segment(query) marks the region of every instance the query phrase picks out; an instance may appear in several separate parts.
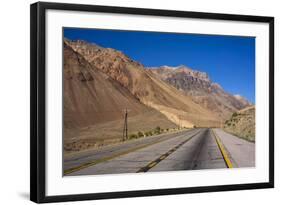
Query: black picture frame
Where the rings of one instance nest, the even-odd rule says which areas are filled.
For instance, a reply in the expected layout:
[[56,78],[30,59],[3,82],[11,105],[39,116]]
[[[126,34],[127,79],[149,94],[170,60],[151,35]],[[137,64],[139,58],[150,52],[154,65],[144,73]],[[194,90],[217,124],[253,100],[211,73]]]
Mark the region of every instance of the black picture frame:
[[[204,192],[211,192],[252,189],[270,188],[274,188],[274,17],[239,15],[211,13],[193,12],[168,10],[164,10],[103,6],[75,4],[55,3],[39,2],[31,5],[30,10],[30,103],[30,199],[35,202],[40,203],[85,200],[91,200],[117,198],[161,195],[180,194]],[[204,19],[211,19],[235,21],[260,22],[269,24],[269,102],[269,182],[230,185],[178,188],[151,190],[116,192],[67,195],[53,196],[46,196],[46,172],[45,167],[46,135],[46,129],[45,125],[46,121],[46,99],[45,62],[46,12],[48,9],[57,10],[80,11],[91,12],[114,13],[174,17]]]

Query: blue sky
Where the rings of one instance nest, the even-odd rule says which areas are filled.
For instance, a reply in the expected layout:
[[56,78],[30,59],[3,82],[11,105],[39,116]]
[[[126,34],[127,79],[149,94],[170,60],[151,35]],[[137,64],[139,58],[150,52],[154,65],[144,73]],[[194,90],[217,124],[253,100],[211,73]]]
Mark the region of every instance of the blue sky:
[[250,102],[255,103],[255,37],[224,36],[212,35],[188,34],[164,33],[154,32],[126,31],[89,29],[64,28],[64,37],[73,40],[83,40],[97,44],[103,47],[110,47],[121,51],[134,60],[138,61],[147,67],[167,65],[172,66],[185,65],[196,70],[207,72],[212,81],[218,83],[228,92],[234,94],[239,94],[247,98]]

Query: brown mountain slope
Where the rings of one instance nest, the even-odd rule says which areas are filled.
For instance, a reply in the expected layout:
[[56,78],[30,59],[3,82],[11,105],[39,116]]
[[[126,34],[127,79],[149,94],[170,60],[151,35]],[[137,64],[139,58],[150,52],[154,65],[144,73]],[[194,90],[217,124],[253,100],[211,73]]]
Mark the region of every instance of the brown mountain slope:
[[95,145],[98,141],[113,140],[117,139],[117,142],[122,136],[122,132],[124,117],[124,110],[126,107],[129,111],[129,132],[145,131],[150,130],[158,126],[165,128],[177,127],[176,125],[167,119],[164,115],[153,109],[143,104],[123,86],[90,64],[78,53],[74,51],[69,45],[64,44],[64,134],[65,146],[66,150],[76,150],[83,149],[87,146]]
[[234,96],[224,91],[222,87],[218,84],[211,81],[206,73],[193,70],[185,66],[181,65],[182,66],[174,67],[164,66],[160,67],[148,68],[151,72],[155,74],[161,79],[178,89],[186,93],[187,95],[192,96],[192,99],[204,107],[215,112],[224,119],[228,119],[231,114],[236,111],[251,105],[247,100],[242,97],[238,95]]
[[77,52],[84,56],[85,58],[90,64],[115,80],[124,88],[128,90],[138,99],[144,104],[157,110],[162,113],[175,123],[188,127],[197,126],[214,126],[219,124],[218,116],[212,112],[196,103],[189,97],[180,91],[159,79],[151,72],[147,70],[139,63],[132,60],[121,52],[110,48],[102,48],[99,46],[82,41],[70,41],[66,40],[64,41]]
[[224,127],[225,130],[238,136],[247,140],[251,141],[255,141],[255,106],[250,106],[232,114],[231,118],[226,121]]

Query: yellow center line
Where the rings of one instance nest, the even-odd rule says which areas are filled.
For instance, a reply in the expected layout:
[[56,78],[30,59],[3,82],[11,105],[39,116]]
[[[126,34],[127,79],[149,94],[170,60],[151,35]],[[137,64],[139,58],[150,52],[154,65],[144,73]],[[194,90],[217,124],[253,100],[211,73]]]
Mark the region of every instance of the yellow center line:
[[195,133],[195,134],[191,136],[187,139],[176,146],[164,154],[162,155],[158,158],[152,161],[145,166],[141,168],[137,171],[137,173],[142,172],[146,172],[159,163],[164,159],[175,151],[184,144],[190,140],[200,132],[200,129],[199,131]]
[[126,150],[122,152],[117,153],[110,156],[99,159],[84,163],[75,167],[64,170],[64,175],[67,175],[80,170],[97,164],[100,163],[111,160],[112,159],[122,156],[131,152],[136,151],[140,149],[145,148],[152,145],[171,139],[172,138],[166,138],[164,139],[160,139],[154,142],[147,144],[131,148],[131,149]]
[[150,164],[147,166],[151,168],[157,164],[157,162],[154,162]]
[[226,164],[228,168],[233,168],[233,165],[230,159],[230,158],[227,153],[226,149],[220,139],[214,131],[215,130],[211,129],[217,143],[223,157]]
[[164,155],[159,158],[162,160],[167,157]]

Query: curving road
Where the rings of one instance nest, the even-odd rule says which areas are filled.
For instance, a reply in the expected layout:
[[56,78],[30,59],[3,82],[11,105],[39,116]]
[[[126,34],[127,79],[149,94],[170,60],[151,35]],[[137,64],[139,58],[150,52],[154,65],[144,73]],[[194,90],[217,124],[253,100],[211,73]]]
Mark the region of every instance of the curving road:
[[116,145],[109,146],[98,150],[87,151],[71,155],[65,158],[64,163],[64,174],[69,176],[82,175],[105,174],[130,173],[142,172],[165,171],[204,169],[231,168],[234,167],[253,167],[255,164],[255,144],[251,143],[229,134],[219,129],[202,128],[186,130],[176,133],[168,133],[152,137],[143,138]]

